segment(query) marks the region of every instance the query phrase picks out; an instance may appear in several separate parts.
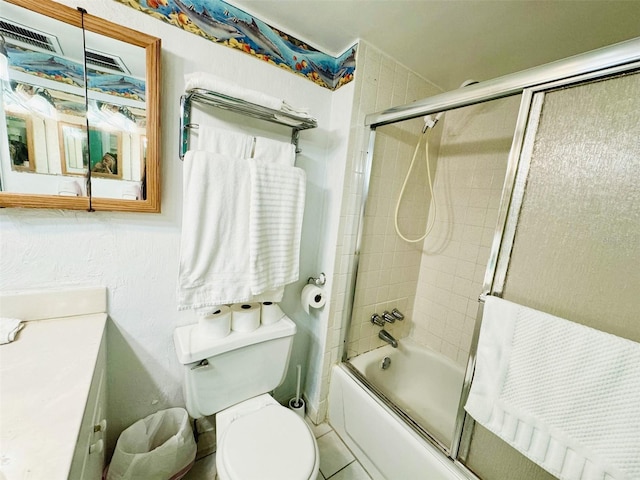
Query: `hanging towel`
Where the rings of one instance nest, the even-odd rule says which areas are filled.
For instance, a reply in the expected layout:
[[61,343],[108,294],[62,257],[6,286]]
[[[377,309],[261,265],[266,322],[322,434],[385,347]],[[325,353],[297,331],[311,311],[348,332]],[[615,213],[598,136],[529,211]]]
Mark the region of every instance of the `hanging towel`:
[[235,158],[250,158],[254,142],[254,137],[243,133],[212,127],[201,122],[198,128],[193,131],[197,133],[197,150],[207,151]]
[[275,110],[279,110],[283,112],[310,119],[312,118],[308,113],[306,109],[293,107],[279,98],[253,90],[245,88],[214,75],[203,72],[195,72],[185,75],[185,89],[186,91],[196,88],[200,88],[219,93],[226,96],[236,98]]
[[248,161],[203,151],[188,151],[185,156],[183,170],[183,180],[184,197],[178,285],[177,292],[179,310],[198,309],[225,304],[253,301],[282,301],[283,289],[264,291],[264,295],[257,297],[251,294],[249,259],[249,234],[250,186]]
[[640,344],[510,302],[490,296],[486,299],[478,348],[476,370],[465,409],[475,420],[561,480],[630,480],[640,478]]
[[0,344],[6,344],[14,341],[17,334],[23,327],[24,325],[20,319],[10,318],[4,317],[0,317]]
[[250,167],[251,189],[250,222],[251,222],[250,241],[251,287],[253,295],[297,281],[299,274],[299,264],[300,242],[305,200],[306,180],[305,172],[298,168],[253,159],[249,161]]
[[253,158],[257,160],[263,160],[270,163],[277,163],[281,165],[292,167],[295,163],[296,156],[295,145],[288,142],[283,142],[263,137],[256,137]]

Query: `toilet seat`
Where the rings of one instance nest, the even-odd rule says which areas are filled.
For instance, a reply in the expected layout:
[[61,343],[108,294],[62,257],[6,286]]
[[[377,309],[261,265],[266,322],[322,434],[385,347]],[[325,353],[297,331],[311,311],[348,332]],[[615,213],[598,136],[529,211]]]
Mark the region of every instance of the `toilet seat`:
[[312,433],[303,420],[293,412],[279,405],[269,405],[237,418],[228,426],[221,443],[218,447],[217,458],[230,480],[308,480],[316,478],[317,454],[317,446]]

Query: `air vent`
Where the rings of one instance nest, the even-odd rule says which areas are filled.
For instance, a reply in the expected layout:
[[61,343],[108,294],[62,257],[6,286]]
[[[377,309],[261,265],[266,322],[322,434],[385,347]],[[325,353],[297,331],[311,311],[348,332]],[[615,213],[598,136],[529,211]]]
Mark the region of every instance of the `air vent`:
[[30,28],[25,26],[8,20],[4,18],[0,18],[0,34],[5,37],[5,40],[11,39],[16,44],[20,46],[27,46],[63,55],[58,39],[53,35]]
[[106,70],[121,73],[131,73],[120,57],[93,50],[87,49],[85,55],[87,64],[98,68],[102,70]]

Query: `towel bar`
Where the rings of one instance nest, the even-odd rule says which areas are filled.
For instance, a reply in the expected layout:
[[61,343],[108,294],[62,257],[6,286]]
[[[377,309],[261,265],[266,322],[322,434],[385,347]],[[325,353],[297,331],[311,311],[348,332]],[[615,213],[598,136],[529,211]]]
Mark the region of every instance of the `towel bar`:
[[189,90],[180,97],[180,107],[181,111],[180,124],[180,141],[179,156],[182,161],[189,146],[189,133],[191,128],[198,128],[198,125],[190,122],[191,108],[193,102],[215,107],[246,115],[251,117],[286,126],[292,128],[291,142],[296,148],[296,153],[301,153],[298,147],[299,131],[318,127],[315,118],[302,117],[286,112],[269,108],[205,89],[195,88]]

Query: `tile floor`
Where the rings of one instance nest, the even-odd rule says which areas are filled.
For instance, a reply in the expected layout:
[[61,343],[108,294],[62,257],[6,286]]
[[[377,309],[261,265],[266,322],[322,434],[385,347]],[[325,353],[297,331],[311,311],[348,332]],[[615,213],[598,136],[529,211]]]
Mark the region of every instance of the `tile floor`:
[[[331,427],[326,423],[316,426],[308,422],[316,437],[320,454],[320,474],[317,480],[370,480],[369,476]],[[199,460],[183,480],[211,480],[215,478],[215,453]]]

